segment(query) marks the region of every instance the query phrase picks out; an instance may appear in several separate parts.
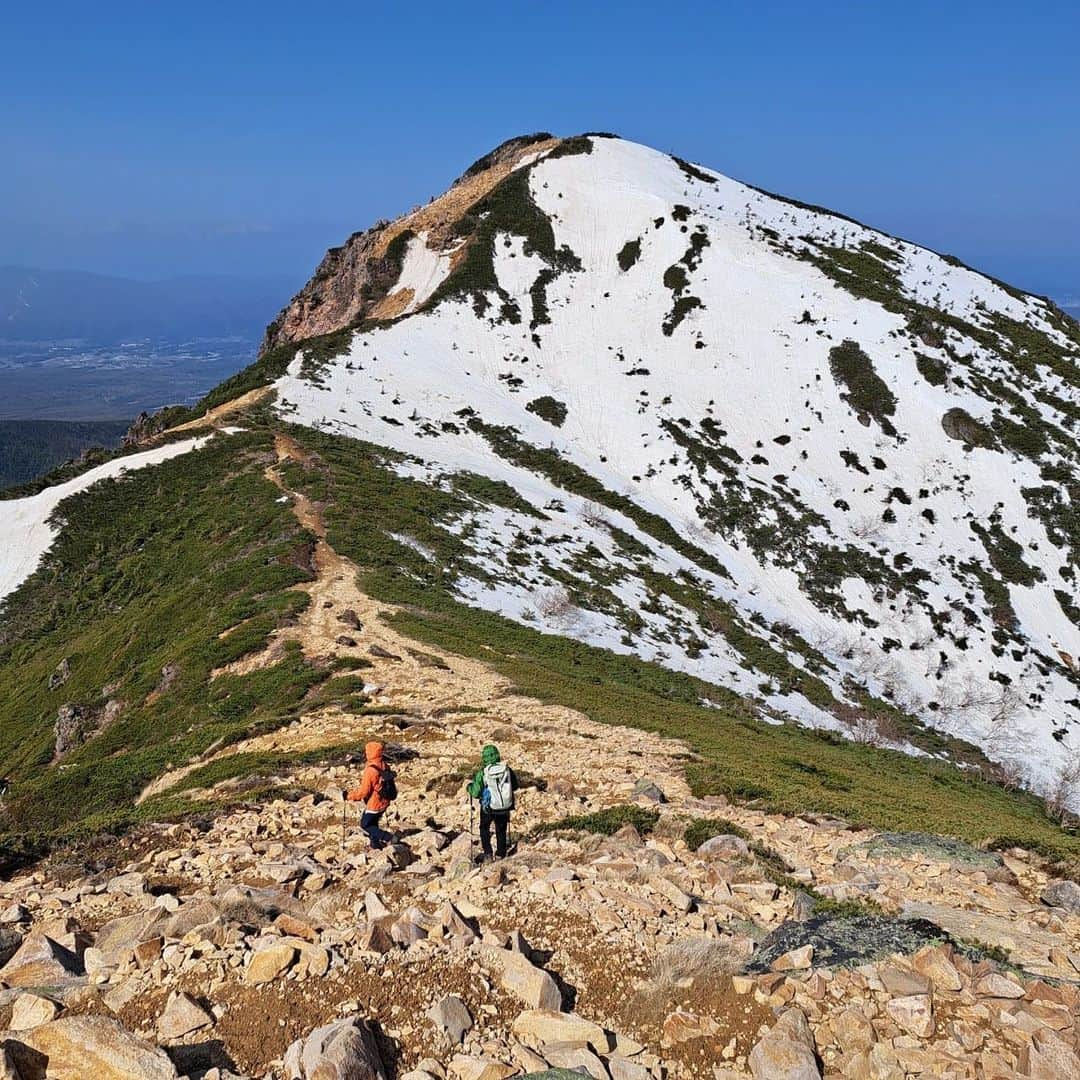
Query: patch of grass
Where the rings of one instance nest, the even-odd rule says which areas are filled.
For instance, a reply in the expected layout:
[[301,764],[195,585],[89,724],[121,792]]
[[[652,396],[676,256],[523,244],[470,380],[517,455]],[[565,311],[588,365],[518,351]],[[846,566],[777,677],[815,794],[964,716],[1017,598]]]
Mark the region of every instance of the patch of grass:
[[494,294],[500,302],[499,320],[514,323],[520,322],[521,315],[516,303],[499,283],[495,270],[495,238],[504,234],[522,238],[524,254],[538,254],[551,272],[535,283],[532,294],[534,326],[546,320],[546,287],[558,274],[581,269],[580,260],[567,246],[557,246],[549,218],[535,205],[530,188],[531,165],[512,172],[471,209],[458,224],[458,234],[465,238],[465,251],[455,268],[423,305],[423,310],[431,310],[446,300],[471,297],[476,315],[483,315],[491,305],[490,294]]
[[[158,798],[169,798],[186,791],[212,788],[218,785],[243,779],[262,778],[276,786],[298,768],[313,764],[341,765],[364,759],[364,740],[360,739],[299,752],[256,751],[235,753],[220,757],[190,772]],[[147,800],[148,811],[153,811],[153,800]]]
[[[59,536],[35,573],[5,602],[0,623],[0,698],[4,703],[4,724],[0,726],[0,769],[13,780],[1,846],[19,846],[19,833],[38,837],[135,819],[134,800],[145,785],[161,773],[202,753],[209,745],[260,724],[276,725],[294,717],[304,697],[330,673],[312,668],[295,649],[287,649],[279,663],[247,675],[209,677],[214,667],[259,648],[280,620],[289,621],[308,601],[290,587],[311,577],[296,553],[312,542],[286,506],[276,503],[277,489],[261,474],[272,445],[267,431],[254,431],[214,440],[198,451],[98,484],[64,501],[58,509]],[[59,705],[70,701],[97,710],[108,700],[121,703],[116,720],[54,764],[53,725]],[[72,665],[69,681],[52,692],[47,677],[64,657]],[[166,690],[158,690],[165,665],[174,665],[178,673]]]
[[539,824],[532,830],[532,835],[537,836],[566,831],[592,833],[607,836],[611,836],[627,825],[632,825],[640,834],[645,835],[651,832],[659,818],[659,811],[630,804],[611,807],[589,814],[568,816],[558,820]]

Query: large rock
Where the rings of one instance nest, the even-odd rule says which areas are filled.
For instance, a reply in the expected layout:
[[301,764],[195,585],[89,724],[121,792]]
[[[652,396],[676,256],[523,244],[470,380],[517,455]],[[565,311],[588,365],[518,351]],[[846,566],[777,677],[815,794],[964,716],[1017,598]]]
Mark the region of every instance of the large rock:
[[530,1046],[540,1047],[547,1043],[557,1042],[586,1044],[599,1053],[607,1053],[609,1046],[609,1037],[601,1026],[574,1013],[567,1014],[545,1009],[524,1010],[512,1023],[512,1033]]
[[14,987],[43,986],[65,982],[82,970],[78,955],[41,933],[30,933],[8,962],[0,971],[0,981]]
[[1080,1077],[1080,1057],[1072,1047],[1056,1033],[1045,1028],[1034,1033],[1031,1043],[1021,1049],[1019,1065],[1021,1074],[1034,1080],[1063,1080],[1067,1077]]
[[129,1033],[117,1021],[95,1016],[63,1017],[24,1033],[9,1044],[21,1080],[167,1080],[178,1080],[177,1070],[164,1051]]
[[920,1039],[928,1039],[933,1035],[935,1026],[931,998],[928,994],[910,994],[891,999],[886,1006],[887,1013],[905,1032]]
[[272,944],[253,953],[248,965],[245,975],[246,982],[252,985],[259,985],[270,982],[282,975],[289,969],[298,956],[298,949],[289,942],[279,944]]
[[776,1023],[753,1048],[749,1056],[749,1065],[753,1076],[759,1080],[821,1080],[821,1073],[817,1064],[812,1036],[804,1014],[798,1008],[791,1008],[784,1012]]
[[103,925],[94,940],[94,947],[99,953],[103,964],[116,964],[127,952],[132,951],[141,943],[161,935],[170,918],[169,913],[163,908],[157,906],[149,910],[115,919]]
[[61,1009],[53,1000],[31,993],[23,993],[15,1000],[12,1010],[12,1014],[9,1026],[12,1031],[21,1031],[30,1029],[51,1021],[55,1019]]
[[[490,1057],[478,1057],[462,1055],[454,1055],[449,1064],[449,1074],[457,1080],[507,1080],[518,1071],[515,1066],[509,1065]],[[574,1080],[580,1080],[580,1073],[573,1073]]]
[[698,847],[697,854],[704,858],[725,860],[737,858],[749,857],[749,848],[747,842],[740,837],[730,834],[721,834],[709,838]]
[[186,993],[175,991],[169,996],[165,1009],[158,1021],[158,1032],[160,1037],[167,1041],[174,1041],[194,1032],[213,1026],[214,1022],[213,1016]]
[[465,1034],[473,1027],[473,1020],[463,1000],[458,995],[449,995],[438,1002],[426,1013],[427,1017],[446,1039],[450,1046],[457,1046],[461,1044]]
[[544,1046],[544,1056],[551,1066],[591,1077],[595,1080],[609,1080],[608,1070],[602,1060],[589,1049],[578,1044],[559,1042],[549,1042]]
[[1066,880],[1060,880],[1049,883],[1041,894],[1042,901],[1048,905],[1061,908],[1073,914],[1080,914],[1080,885],[1072,881]]
[[289,1047],[284,1058],[285,1076],[290,1080],[386,1080],[383,1065],[374,1033],[366,1022],[357,1017],[337,1021],[314,1030],[304,1039],[298,1040]]
[[527,957],[515,951],[486,946],[483,950],[483,956],[499,971],[500,983],[504,989],[513,994],[530,1009],[543,1009],[559,1012],[562,1007],[562,996],[557,984],[549,973],[533,965]]
[[989,972],[978,979],[974,987],[975,993],[981,997],[1008,999],[1018,999],[1024,997],[1025,991],[1023,987],[1013,980],[998,972]]

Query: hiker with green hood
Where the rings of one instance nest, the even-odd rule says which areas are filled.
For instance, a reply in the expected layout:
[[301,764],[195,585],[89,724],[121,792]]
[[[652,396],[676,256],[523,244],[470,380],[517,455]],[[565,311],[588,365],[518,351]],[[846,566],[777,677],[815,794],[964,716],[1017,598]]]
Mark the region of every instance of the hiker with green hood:
[[478,799],[480,806],[480,836],[483,859],[493,858],[491,832],[494,827],[496,842],[495,852],[500,859],[507,855],[509,821],[514,805],[514,793],[518,785],[514,772],[507,763],[503,762],[496,746],[489,744],[482,749],[481,766],[467,787],[470,799]]

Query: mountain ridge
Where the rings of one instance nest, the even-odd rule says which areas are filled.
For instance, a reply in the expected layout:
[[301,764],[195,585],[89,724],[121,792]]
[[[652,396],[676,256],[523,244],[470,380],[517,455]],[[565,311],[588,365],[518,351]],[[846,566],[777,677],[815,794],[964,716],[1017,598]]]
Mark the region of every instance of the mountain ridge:
[[[1070,764],[1076,676],[1073,664],[1075,527],[1068,478],[1076,329],[1052,305],[846,218],[772,196],[687,162],[603,134],[556,139],[540,133],[506,141],[467,170],[443,198],[366,232],[343,272],[336,313],[326,324],[304,324],[333,275],[321,271],[272,325],[259,361],[213,391],[193,410],[174,409],[151,429],[177,424],[170,440],[211,422],[223,436],[241,424],[323,433],[307,452],[334,481],[347,519],[358,496],[337,443],[357,440],[405,498],[430,503],[428,524],[360,531],[370,539],[383,599],[480,612],[697,679],[699,698],[777,725],[794,720],[845,739],[951,761],[1009,788],[1022,779],[1062,806],[1077,797]],[[997,454],[1042,485],[975,516],[970,474],[938,477],[963,532],[942,545],[926,494],[909,477],[913,444],[966,467]],[[1062,586],[1042,613],[1029,594],[1049,595],[1048,574],[1031,555],[1041,540]],[[779,373],[803,363],[804,388],[763,381],[744,359]],[[915,414],[889,366],[899,357],[919,389]],[[735,423],[718,414],[709,380],[736,403]],[[439,226],[434,250],[408,223]],[[295,489],[320,491],[326,480],[298,474]],[[296,342],[276,339],[324,325],[334,329]],[[1035,428],[1032,438],[999,407],[1002,402]],[[817,424],[825,439],[798,445]],[[881,339],[894,353],[879,371]],[[462,364],[459,333],[474,359]],[[1032,409],[1030,391],[1052,419]],[[919,559],[928,542],[937,561]]]
[[[410,236],[396,285],[377,298],[377,304],[400,303],[408,292],[405,312],[388,320],[360,318],[353,341],[379,342],[402,335],[407,324],[414,342],[441,318],[449,303],[457,314],[465,310],[462,300],[470,298],[478,324],[485,318],[493,337],[501,335],[499,348],[520,350],[520,364],[536,363],[543,354],[539,341],[549,334],[552,318],[546,296],[560,278],[584,280],[572,241],[559,247],[552,230],[559,216],[557,202],[550,200],[540,212],[526,189],[528,179],[539,171],[553,177],[563,165],[562,181],[571,183],[573,168],[592,159],[594,144],[610,153],[638,154],[633,168],[667,168],[666,195],[655,204],[667,212],[669,228],[680,215],[685,223],[677,227],[685,240],[670,244],[655,293],[670,292],[671,306],[658,320],[662,334],[648,344],[651,349],[679,332],[684,320],[709,319],[708,303],[689,289],[701,260],[710,261],[716,249],[709,237],[708,215],[726,225],[725,252],[735,251],[735,267],[743,274],[763,249],[789,264],[761,271],[774,277],[760,280],[762,289],[775,287],[777,277],[805,264],[813,269],[801,284],[812,290],[815,301],[833,303],[838,288],[845,307],[825,316],[844,322],[844,331],[820,330],[820,312],[810,313],[810,300],[787,301],[789,325],[819,328],[803,332],[802,348],[813,346],[813,335],[829,334],[830,350],[819,350],[816,379],[829,367],[840,397],[854,412],[860,424],[871,426],[901,446],[905,439],[892,424],[897,395],[874,372],[874,361],[855,338],[859,305],[872,304],[881,312],[876,318],[895,321],[880,332],[886,340],[903,333],[909,336],[912,374],[924,388],[919,397],[934,395],[944,385],[948,396],[940,408],[938,435],[924,426],[920,431],[920,442],[952,438],[973,449],[964,453],[964,460],[978,462],[979,454],[998,453],[1022,466],[1031,495],[1027,502],[1013,506],[1014,519],[1003,526],[987,505],[988,523],[971,525],[991,563],[975,558],[961,575],[976,583],[990,609],[1001,609],[997,617],[1011,627],[1017,618],[1006,609],[1013,602],[1008,591],[1033,575],[1046,577],[1042,570],[1026,571],[1012,561],[1009,530],[1014,530],[1033,513],[1040,515],[1068,552],[1068,506],[1062,493],[1024,463],[1036,463],[1039,472],[1054,477],[1075,455],[1076,444],[1069,431],[1077,409],[1069,397],[1075,388],[1076,326],[1048,301],[1029,297],[955,261],[869,229],[845,217],[769,195],[693,165],[652,152],[616,140],[577,138],[558,143],[558,152],[542,151],[538,160],[524,160],[523,147],[513,147],[518,165],[483,193],[460,228],[465,239],[455,238],[442,256]],[[399,415],[375,417],[369,403],[363,418],[351,413],[348,421],[333,421],[333,409],[322,406],[319,416],[313,415],[314,400],[348,397],[365,384],[365,377],[343,375],[340,369],[354,367],[363,354],[355,347],[343,361],[332,354],[348,347],[342,335],[350,332],[348,325],[331,329],[339,338],[290,368],[289,376],[278,384],[280,397],[288,401],[293,390],[302,401],[298,415],[302,420],[356,433],[358,418],[360,430],[375,431],[374,440],[420,456],[439,441],[428,431],[425,444],[398,431],[403,421]],[[724,433],[708,415],[698,431],[679,430],[678,416],[663,417],[660,436],[674,449],[696,459],[695,467],[707,486],[709,473],[722,475],[724,483],[734,483],[729,446],[723,445]],[[1069,665],[1075,653],[1075,619],[1067,613],[1075,608],[1075,580],[1072,569],[1076,549],[1049,577],[1065,574],[1047,611],[1060,610],[1049,639],[1037,649],[1036,665],[1064,666],[1065,685],[1076,677]],[[828,504],[800,508],[801,495],[789,492],[762,494],[763,478],[754,478],[758,496],[772,502],[766,513],[779,514],[794,530],[784,538],[790,544],[836,515]],[[907,477],[907,483],[892,485],[881,493],[887,497],[879,523],[872,522],[873,506],[864,508],[864,518],[852,528],[877,535],[893,524],[897,513],[891,502],[905,507],[923,486]],[[871,569],[880,586],[892,591],[921,592],[917,581],[904,583],[905,570],[895,571],[871,551],[874,542],[862,544],[863,576]],[[606,256],[620,267],[605,284],[613,285],[631,276],[640,257],[640,246],[649,234],[649,220],[641,218],[646,227],[636,239],[630,236]],[[701,203],[694,209],[679,201],[694,186],[699,200],[703,190],[718,188],[744,208],[745,221],[734,222],[730,209],[725,220],[723,206],[701,216]],[[490,445],[502,440],[496,455],[534,456],[531,449],[512,445],[519,435],[508,435],[486,417],[466,417],[466,425]],[[847,449],[842,472],[831,470],[825,481],[841,488],[861,474],[869,477],[871,461],[883,461],[872,445],[860,453]],[[519,419],[531,425],[531,441],[537,445],[562,437],[562,424],[529,418],[515,409],[507,420],[513,428]],[[1044,359],[1050,377],[1036,390],[1050,406],[1050,425],[1018,382],[1009,383],[1001,376],[1040,383],[1039,366]],[[754,332],[737,347],[749,351],[774,333],[775,306],[766,308]],[[982,716],[975,722],[986,728],[991,697],[956,687],[954,706],[964,712],[969,699],[980,696]],[[490,373],[507,384],[499,408],[527,381],[524,370]],[[607,197],[633,172],[612,171],[601,180],[593,178],[593,190]],[[527,411],[536,416],[551,398],[557,411],[566,405],[540,384],[527,391],[536,394]],[[1062,687],[1056,730],[1060,739],[1076,707],[1068,704],[1075,692]],[[407,391],[394,390],[406,409],[425,401],[423,385],[413,381]],[[976,369],[969,382],[963,372],[968,348],[987,357],[987,370]],[[696,492],[698,522],[688,520],[686,525],[701,528],[700,511],[716,509],[717,490],[707,496]],[[419,345],[451,357],[457,347],[433,334]],[[643,461],[638,471],[628,470],[621,481],[641,484],[644,472],[661,467],[657,461]],[[755,456],[766,462],[760,439],[735,450],[743,462]],[[511,278],[515,258],[533,261],[530,281]],[[624,376],[649,380],[647,358],[635,367],[628,363]],[[819,597],[842,612],[847,607],[833,586]],[[1017,708],[1012,699],[1018,691],[1002,691],[995,703],[1010,712]],[[389,378],[373,377],[384,395],[401,376],[394,370]],[[475,447],[460,446],[462,457],[445,463],[476,462]],[[697,351],[711,347],[700,332],[684,346]],[[494,246],[494,235],[505,236],[504,250],[518,244],[506,260]],[[449,411],[443,417],[426,419],[429,428],[455,422]],[[787,416],[774,417],[774,427],[783,428],[798,407],[793,400]],[[328,393],[321,392],[319,385],[334,370],[338,380]],[[943,287],[957,292],[940,307],[933,306]],[[738,326],[721,327],[716,331],[738,343]],[[999,310],[983,326],[981,311],[987,304]],[[441,270],[421,269],[422,260],[442,260]],[[584,467],[593,476],[604,471],[593,457]],[[657,503],[650,511],[669,515],[672,502]],[[397,236],[405,235],[408,215],[394,223]],[[781,430],[769,433],[778,444],[792,439]],[[512,329],[522,324],[530,305],[529,333]],[[736,291],[729,296],[733,303],[743,303],[749,297]],[[1008,672],[1000,672],[1002,687],[1016,681]],[[990,425],[977,417],[990,403]],[[597,202],[590,211],[598,221],[605,212]],[[759,555],[767,554],[768,540],[759,537]],[[430,369],[422,376],[428,385],[438,377]],[[1059,450],[1058,465],[1043,460]],[[906,551],[892,551],[889,557],[907,559]],[[922,718],[933,726],[935,718],[922,709]],[[621,416],[630,418],[638,411],[631,405]],[[590,197],[579,190],[574,193],[579,202]],[[689,236],[691,216],[700,219]],[[590,226],[578,223],[576,237]],[[565,456],[568,447],[561,445],[555,454]],[[988,650],[987,661],[1002,659]],[[837,241],[837,229],[850,232]],[[517,473],[510,484],[525,481]],[[1028,617],[1038,623],[1039,617],[1029,610]],[[409,366],[402,355],[394,362]],[[1034,536],[1027,542],[1038,544],[1041,538]],[[339,399],[337,410],[348,412]],[[833,504],[846,502],[837,494]],[[887,473],[888,466],[871,466]],[[955,724],[965,732],[971,725]],[[937,708],[953,706],[939,701]],[[603,299],[593,295],[594,306]],[[712,555],[705,560],[715,568]],[[460,332],[472,333],[465,324]],[[939,633],[937,624],[928,632]],[[318,275],[312,287],[319,288]]]

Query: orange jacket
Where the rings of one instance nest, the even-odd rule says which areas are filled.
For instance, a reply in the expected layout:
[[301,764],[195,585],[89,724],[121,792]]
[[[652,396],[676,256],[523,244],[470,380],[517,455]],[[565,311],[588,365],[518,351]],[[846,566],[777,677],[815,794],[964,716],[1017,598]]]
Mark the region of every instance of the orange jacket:
[[383,743],[374,741],[366,744],[365,749],[366,764],[361,779],[359,787],[349,792],[346,799],[351,802],[363,802],[367,810],[374,813],[382,812],[390,805],[388,800],[382,797],[379,790],[382,772],[386,765],[383,755]]

